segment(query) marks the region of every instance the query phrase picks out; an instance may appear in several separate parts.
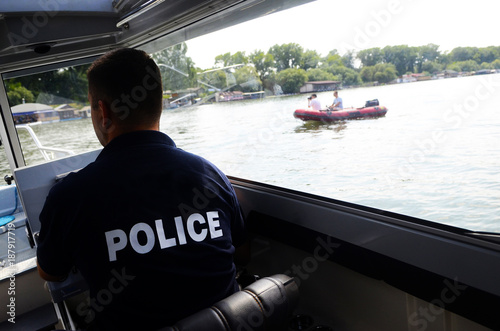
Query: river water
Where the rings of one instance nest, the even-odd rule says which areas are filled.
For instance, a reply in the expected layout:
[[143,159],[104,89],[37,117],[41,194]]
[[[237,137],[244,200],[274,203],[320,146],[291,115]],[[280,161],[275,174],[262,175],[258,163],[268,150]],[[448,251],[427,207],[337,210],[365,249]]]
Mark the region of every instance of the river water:
[[[344,107],[364,105],[364,101],[377,98],[389,110],[386,116],[378,119],[355,120],[332,124],[316,122],[303,122],[293,117],[293,110],[307,107],[306,95],[288,96],[205,105],[164,111],[160,129],[171,136],[180,148],[203,156],[220,167],[226,174],[382,209],[478,231],[500,232],[500,74],[496,74],[373,87],[341,90],[339,94],[344,99]],[[44,145],[83,151],[98,148],[99,144],[94,137],[90,120],[79,120],[40,125],[33,127]],[[26,134],[20,134],[22,142],[33,151],[25,152],[28,163],[38,162],[39,154],[33,149]],[[332,92],[317,93],[322,105],[332,104]]]

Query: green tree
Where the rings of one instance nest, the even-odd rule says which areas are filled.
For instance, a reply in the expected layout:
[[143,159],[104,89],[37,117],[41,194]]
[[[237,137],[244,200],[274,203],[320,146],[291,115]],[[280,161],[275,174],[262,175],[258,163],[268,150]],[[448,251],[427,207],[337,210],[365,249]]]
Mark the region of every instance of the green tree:
[[[88,66],[78,66],[76,67],[70,67],[60,70],[54,72],[53,81],[56,84],[57,90],[51,89],[49,93],[65,99],[71,100],[73,102],[87,103],[88,87],[86,73]],[[56,101],[58,104],[60,101]]]
[[278,84],[282,87],[283,92],[287,94],[293,93],[297,93],[300,91],[300,87],[302,87],[307,80],[307,76],[306,71],[302,69],[289,68],[283,70],[279,72],[277,76],[277,80]]
[[480,69],[480,66],[476,61],[472,60],[469,60],[465,61],[459,61],[455,62],[450,65],[447,66],[447,69],[458,71],[462,71],[467,72],[476,71]]
[[248,64],[249,60],[249,59],[245,54],[245,52],[244,52],[239,51],[232,55],[230,54],[232,53],[227,53],[220,55],[216,56],[215,61],[216,66],[225,67],[238,64]]
[[275,72],[271,72],[263,81],[262,79],[262,84],[264,89],[269,91],[269,93],[274,94],[279,94],[281,90],[279,88],[277,75]]
[[382,62],[384,58],[384,51],[381,49],[377,47],[373,48],[372,48],[359,51],[357,55],[358,59],[360,60],[363,67],[369,66],[373,66],[377,64]]
[[376,65],[368,67],[364,67],[361,72],[361,76],[364,82],[371,82],[376,81],[380,83],[387,83],[397,78],[396,67],[392,64],[386,64],[380,63]]
[[444,68],[446,68],[446,66],[452,63],[450,55],[448,51],[443,52],[445,53],[441,53],[439,57],[436,61],[439,64]]
[[254,66],[259,76],[262,81],[269,77],[269,76],[273,71],[274,62],[274,58],[271,54],[262,52],[261,50],[256,50],[249,55],[249,60]]
[[495,60],[491,63],[493,68],[496,69],[500,69],[500,59],[497,59]]
[[370,82],[374,81],[375,66],[366,66],[361,69],[360,75],[363,81],[366,82]]
[[319,68],[313,68],[315,69],[310,69],[306,71],[306,72],[308,79],[307,81],[334,81],[338,80],[338,77],[334,75],[329,72]]
[[7,83],[7,94],[10,106],[14,106],[20,104],[24,102],[29,103],[35,102],[35,99],[33,93],[27,89],[18,82],[11,82],[10,85],[8,80]]
[[328,67],[323,67],[322,69],[330,73],[336,77],[343,85],[352,86],[361,84],[361,78],[359,74],[356,70],[348,68],[342,65],[333,65]]
[[323,64],[323,67],[340,66],[344,66],[343,60],[341,56],[339,54],[338,55],[336,50],[332,50],[334,51],[330,51],[328,55],[322,60]]
[[443,69],[443,65],[435,61],[427,61],[423,63],[421,68],[421,72],[427,72],[432,73],[432,74],[440,71]]
[[362,81],[359,74],[356,70],[344,67],[341,67],[336,71],[340,73],[341,77],[341,81],[344,86],[354,86],[359,85],[363,82]]
[[162,75],[163,90],[173,90],[173,91],[190,87],[197,86],[197,77],[193,62],[190,57],[186,56],[187,50],[187,46],[184,42],[155,53],[151,55],[160,68]]
[[397,77],[394,72],[393,72],[389,70],[384,70],[386,71],[377,71],[374,75],[374,81],[376,81],[380,83],[387,83],[393,80]]
[[416,68],[419,73],[423,71],[423,65],[427,62],[431,62],[435,61],[439,58],[440,54],[439,49],[438,51],[439,46],[434,44],[429,44],[423,46],[417,47],[415,48],[416,52],[416,64],[417,68]]
[[471,60],[473,60],[475,55],[478,51],[479,50],[475,47],[457,47],[452,50],[449,55],[450,57],[450,61],[453,62],[461,62]]
[[232,53],[228,52],[227,53],[219,55],[215,57],[215,65],[219,67],[225,67],[231,65],[228,63],[231,63],[231,54]]
[[491,64],[493,63],[484,62],[482,64],[481,62],[480,69],[494,69],[493,65]]
[[338,53],[335,49],[329,52],[322,60],[322,64],[320,68],[325,72],[329,73],[334,79],[326,79],[329,80],[334,80],[342,82],[346,67],[344,65],[342,57]]
[[347,68],[354,69],[354,63],[356,59],[356,55],[354,51],[355,50],[349,50],[341,57],[343,65]]
[[492,46],[484,48],[479,48],[476,54],[474,54],[473,59],[478,63],[489,63],[493,62],[496,58],[498,58],[499,53],[498,55],[496,48]]
[[455,62],[446,66],[446,70],[452,70],[457,72],[461,72],[462,70],[461,66],[457,63],[459,62]]
[[489,46],[487,47],[478,49],[478,53],[474,56],[474,60],[476,60],[476,62],[481,63],[485,62],[492,63],[496,59],[500,58],[500,46]]
[[303,52],[303,47],[295,43],[287,43],[289,44],[277,45],[277,44],[273,46],[269,49],[268,53],[272,55],[275,60],[275,65],[278,72],[290,68],[299,68],[302,60]]
[[247,66],[242,67],[235,70],[234,75],[236,79],[236,83],[240,86],[243,92],[256,92],[261,90],[262,83],[255,68],[252,66],[247,65]]
[[15,78],[11,80],[13,84],[19,83],[31,92],[37,102],[50,104],[72,102],[87,103],[88,86],[86,76],[86,71],[90,65],[80,65],[82,66],[68,67],[53,71],[49,71],[33,75]]
[[227,76],[225,71],[221,69],[222,70],[218,70],[212,71],[198,75],[199,79],[205,83],[215,87],[219,89],[223,89],[227,87],[228,87],[228,85]]
[[384,62],[389,64],[390,63],[394,64],[398,75],[402,75],[408,72],[414,72],[414,66],[416,62],[417,57],[417,53],[415,47],[409,47],[406,45],[399,45],[397,46],[387,46],[383,48],[384,56]]
[[307,71],[307,70],[317,68],[321,59],[320,55],[315,51],[311,50],[308,50],[303,53],[300,65],[300,69],[301,68]]

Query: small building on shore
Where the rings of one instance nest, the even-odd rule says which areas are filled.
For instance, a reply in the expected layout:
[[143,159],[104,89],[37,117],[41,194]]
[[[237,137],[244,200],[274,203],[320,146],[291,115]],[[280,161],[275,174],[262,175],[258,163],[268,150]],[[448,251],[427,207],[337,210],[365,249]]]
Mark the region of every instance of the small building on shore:
[[77,109],[72,106],[68,104],[63,104],[59,106],[54,109],[58,112],[58,114],[60,121],[71,120],[76,119],[80,119],[87,113],[80,113]]
[[306,82],[300,89],[300,93],[308,93],[315,92],[332,91],[338,89],[339,85],[340,85],[340,81],[309,81],[311,82]]
[[263,91],[258,91],[256,92],[249,92],[243,93],[244,100],[245,99],[261,99],[265,97],[265,92]]
[[195,104],[199,99],[199,95],[205,92],[205,89],[202,87],[198,87],[194,88],[189,88],[180,90],[172,91],[171,90],[163,91],[163,106],[162,104],[163,109],[171,109]]
[[83,117],[81,118],[91,118],[91,106],[89,105],[87,106],[85,106],[79,110],[79,114]]
[[244,98],[243,92],[239,91],[226,91],[224,92],[218,92],[215,94],[215,98],[216,102],[226,102],[230,101],[243,100]]
[[441,72],[436,75],[438,79],[439,78],[454,78],[459,76],[459,73],[457,71],[451,70],[448,69]]
[[23,124],[39,122],[50,122],[59,121],[58,112],[52,107],[48,105],[39,103],[24,103],[11,107],[11,109],[15,124]]
[[496,73],[496,70],[494,69],[482,69],[480,70],[479,70],[475,72],[474,71],[474,75],[482,75]]

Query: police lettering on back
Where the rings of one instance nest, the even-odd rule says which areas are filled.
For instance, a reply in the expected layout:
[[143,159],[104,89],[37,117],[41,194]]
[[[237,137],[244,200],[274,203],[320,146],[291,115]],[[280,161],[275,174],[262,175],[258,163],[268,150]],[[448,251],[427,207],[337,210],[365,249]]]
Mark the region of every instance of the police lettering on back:
[[[217,211],[210,211],[206,213],[206,219],[202,214],[194,213],[188,216],[185,227],[181,215],[174,218],[176,233],[175,235],[165,233],[162,219],[155,220],[155,231],[148,223],[140,222],[132,226],[128,235],[124,230],[118,229],[105,232],[106,240],[110,262],[117,260],[117,252],[126,248],[129,243],[133,250],[140,254],[145,254],[150,252],[154,248],[157,237],[161,250],[179,245],[184,245],[188,243],[187,237],[196,242],[200,242],[205,240],[209,237],[211,239],[222,237],[223,233],[219,221],[219,216]],[[139,243],[138,237],[140,232],[144,232],[147,238],[144,244]],[[198,223],[198,232],[195,228],[195,223]]]

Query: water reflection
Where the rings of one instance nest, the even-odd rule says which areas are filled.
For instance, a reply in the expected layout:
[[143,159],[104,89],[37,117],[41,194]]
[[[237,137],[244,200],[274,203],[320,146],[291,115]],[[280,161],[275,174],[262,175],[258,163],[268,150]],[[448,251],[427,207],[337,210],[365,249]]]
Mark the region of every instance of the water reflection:
[[327,123],[319,121],[307,121],[298,126],[294,130],[294,132],[299,133],[311,132],[315,133],[320,132],[324,130],[331,130],[337,133],[339,133],[347,128],[347,121],[341,121],[333,123]]

